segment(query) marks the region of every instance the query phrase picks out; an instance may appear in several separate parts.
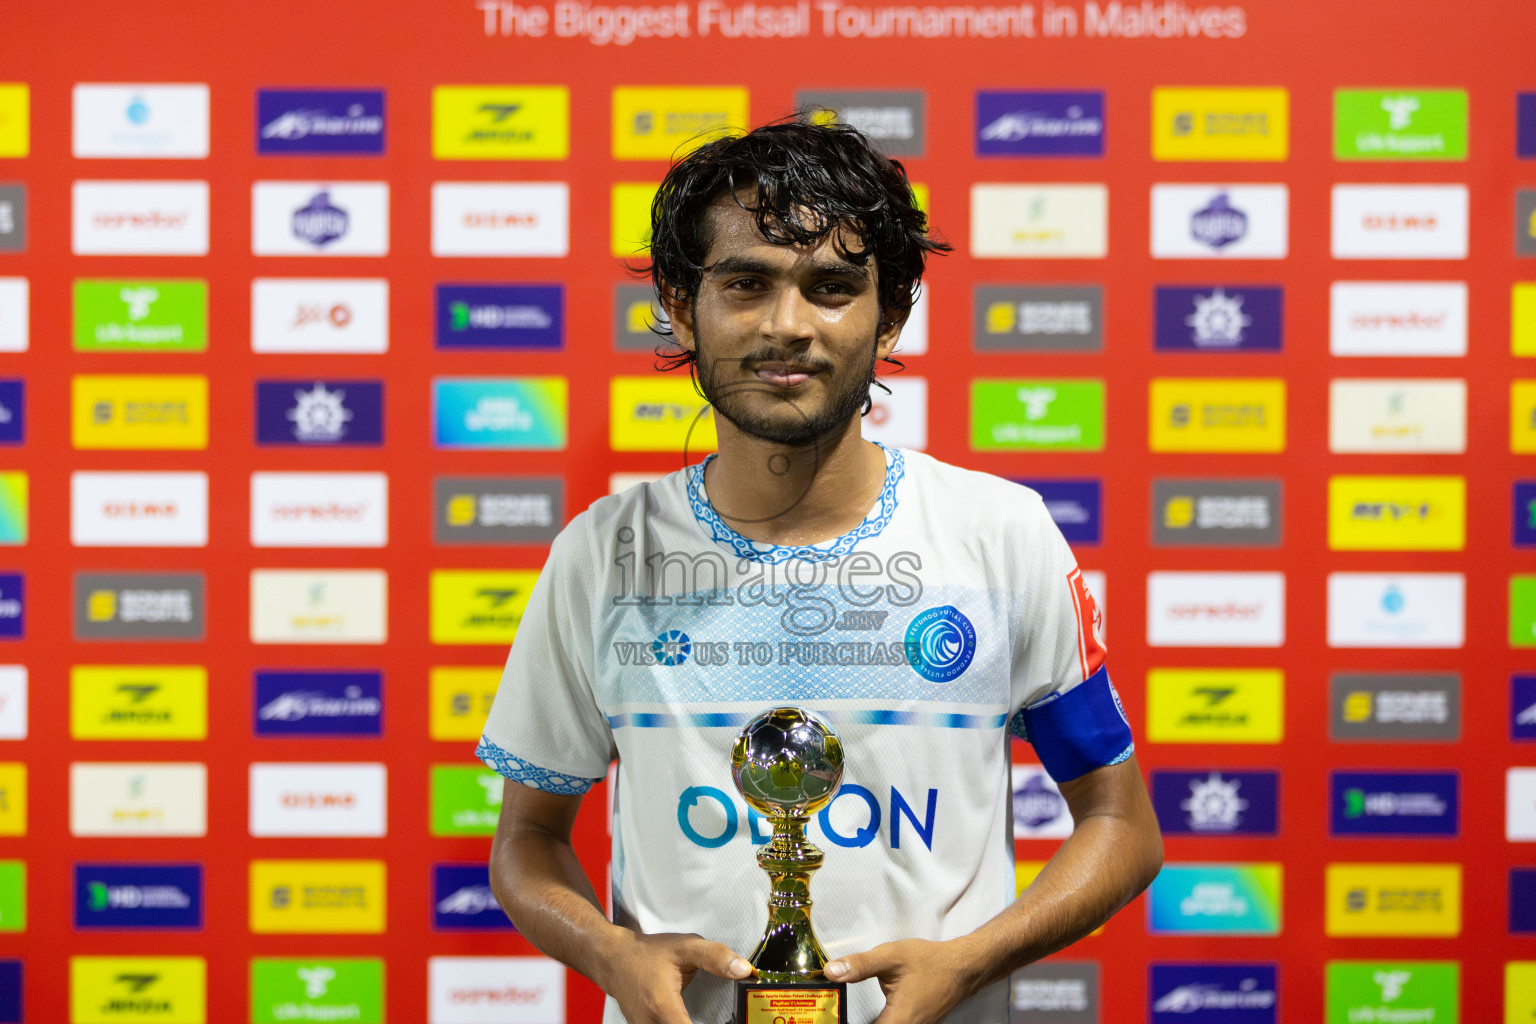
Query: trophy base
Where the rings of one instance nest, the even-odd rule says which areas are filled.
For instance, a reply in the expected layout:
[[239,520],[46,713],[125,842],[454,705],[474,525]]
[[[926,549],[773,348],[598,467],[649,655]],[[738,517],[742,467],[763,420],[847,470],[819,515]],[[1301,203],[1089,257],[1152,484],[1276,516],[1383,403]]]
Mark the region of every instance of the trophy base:
[[847,984],[822,979],[806,982],[776,982],[752,980],[735,982],[735,1013],[732,1024],[787,1024],[790,1020],[797,1024],[848,1024]]

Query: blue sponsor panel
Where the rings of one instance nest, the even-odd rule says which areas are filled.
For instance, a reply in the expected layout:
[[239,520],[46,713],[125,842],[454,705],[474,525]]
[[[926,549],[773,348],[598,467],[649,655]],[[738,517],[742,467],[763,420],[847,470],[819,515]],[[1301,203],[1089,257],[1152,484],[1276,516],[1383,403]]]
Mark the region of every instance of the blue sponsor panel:
[[203,867],[199,864],[79,863],[74,866],[75,900],[75,927],[81,929],[199,929],[203,923]]
[[561,450],[567,443],[567,385],[564,378],[538,378],[438,378],[433,381],[434,442],[438,447],[514,450]]
[[1281,930],[1281,864],[1271,862],[1246,864],[1166,864],[1150,886],[1147,904],[1149,934],[1278,935]]
[[980,91],[976,98],[976,147],[978,156],[1037,157],[1077,156],[1082,157],[1103,157],[1105,149],[1104,93],[1100,91]]
[[436,346],[443,349],[548,350],[561,350],[564,334],[564,291],[561,285],[479,285],[439,284],[436,290]]
[[0,638],[22,638],[25,634],[25,579],[23,574],[11,572],[0,572]]
[[385,94],[383,90],[290,90],[262,89],[257,92],[256,143],[258,153],[264,155],[382,155],[385,150]]
[[497,902],[490,888],[487,864],[482,863],[472,864],[433,864],[433,927],[438,930],[458,931],[515,930]]
[[1278,1000],[1277,967],[1272,963],[1154,963],[1149,966],[1150,1024],[1276,1024]]
[[1212,285],[1199,287],[1177,286],[1158,286],[1155,291],[1155,350],[1162,351],[1280,352],[1283,346],[1283,290],[1278,286]]
[[1511,868],[1509,876],[1509,909],[1508,916],[1509,930],[1511,934],[1536,934],[1536,868]]
[[256,444],[266,446],[314,447],[380,445],[383,440],[383,385],[380,381],[357,380],[265,380],[256,382]]
[[1097,544],[1101,542],[1102,516],[1102,483],[1096,479],[1015,479],[1040,494],[1050,515],[1066,540],[1074,544]]
[[24,1020],[23,993],[24,977],[23,960],[0,960],[0,1024],[21,1024]]
[[1233,771],[1212,769],[1198,771],[1154,770],[1151,774],[1152,800],[1163,834],[1213,836],[1274,836],[1278,829],[1278,771]]
[[25,381],[17,379],[0,379],[0,444],[9,445],[17,445],[25,442]]
[[1356,772],[1334,771],[1330,777],[1330,833],[1339,836],[1455,837],[1459,831],[1459,774],[1454,772]]
[[1513,545],[1517,547],[1527,547],[1536,546],[1536,481],[1516,481],[1513,485],[1512,536]]
[[1510,735],[1512,740],[1519,742],[1536,742],[1536,676],[1528,675],[1516,675],[1511,678],[1511,706]]
[[1517,97],[1517,156],[1521,158],[1536,158],[1536,93],[1519,93]]
[[296,736],[338,736],[377,737],[382,734],[382,673],[375,671],[302,671],[269,670],[255,672],[254,733],[263,737]]

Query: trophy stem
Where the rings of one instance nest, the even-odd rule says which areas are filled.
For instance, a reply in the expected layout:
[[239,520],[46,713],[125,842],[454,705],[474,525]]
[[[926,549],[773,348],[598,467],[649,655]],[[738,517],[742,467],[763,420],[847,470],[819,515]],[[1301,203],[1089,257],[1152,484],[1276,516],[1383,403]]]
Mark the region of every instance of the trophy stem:
[[808,895],[810,876],[823,864],[823,853],[805,838],[808,816],[771,816],[773,831],[771,841],[757,854],[758,864],[770,875],[771,891],[767,904],[768,922],[764,935],[749,959],[759,979],[777,982],[807,981],[824,977],[823,969],[829,958],[814,934],[810,917],[812,902]]

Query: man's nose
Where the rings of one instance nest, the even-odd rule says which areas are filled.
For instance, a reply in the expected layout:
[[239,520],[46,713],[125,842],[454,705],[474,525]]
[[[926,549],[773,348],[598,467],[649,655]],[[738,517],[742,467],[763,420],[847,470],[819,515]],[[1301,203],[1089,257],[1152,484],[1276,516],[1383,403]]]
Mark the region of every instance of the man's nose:
[[815,333],[810,319],[811,307],[798,288],[785,286],[777,290],[768,308],[760,329],[764,336],[780,342],[789,342],[810,339]]

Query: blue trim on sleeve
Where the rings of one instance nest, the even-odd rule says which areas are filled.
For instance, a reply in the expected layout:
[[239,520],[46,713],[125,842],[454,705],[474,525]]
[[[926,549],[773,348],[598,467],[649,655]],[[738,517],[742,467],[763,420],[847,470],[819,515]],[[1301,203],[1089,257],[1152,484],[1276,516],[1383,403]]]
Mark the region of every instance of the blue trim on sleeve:
[[474,753],[483,763],[503,776],[535,789],[560,795],[583,795],[600,779],[591,779],[550,771],[515,757],[483,735]]
[[1058,782],[1069,781],[1097,768],[1123,762],[1134,750],[1131,730],[1106,668],[1101,666],[1086,682],[1064,693],[1054,694],[1016,714],[1015,734],[1022,727],[1051,777]]

